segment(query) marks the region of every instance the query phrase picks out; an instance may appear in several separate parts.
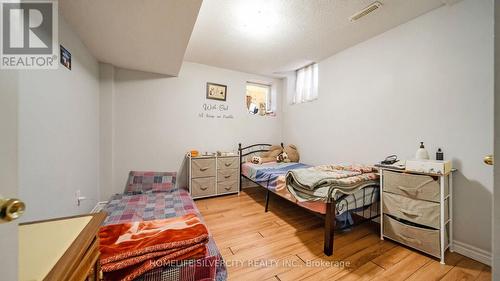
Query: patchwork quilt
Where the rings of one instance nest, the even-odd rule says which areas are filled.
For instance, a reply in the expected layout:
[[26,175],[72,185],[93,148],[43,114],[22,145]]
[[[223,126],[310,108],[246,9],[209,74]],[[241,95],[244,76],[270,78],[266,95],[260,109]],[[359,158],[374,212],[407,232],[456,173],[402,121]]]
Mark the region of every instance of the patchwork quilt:
[[[183,189],[173,189],[169,192],[163,192],[136,194],[117,194],[112,197],[104,209],[109,214],[103,225],[105,225],[156,220],[178,217],[189,214],[195,214],[203,222],[202,217],[188,192]],[[212,237],[209,234],[205,249],[206,252],[202,258],[195,260],[189,260],[178,262],[174,264],[153,269],[134,279],[136,281],[140,281],[193,280],[214,280],[221,281],[227,279],[227,271],[221,255]]]
[[138,171],[131,171],[128,178],[126,187],[124,193],[129,194],[136,194],[152,192],[165,192],[170,191],[175,188],[176,176],[176,172],[156,172],[148,171],[144,172]]

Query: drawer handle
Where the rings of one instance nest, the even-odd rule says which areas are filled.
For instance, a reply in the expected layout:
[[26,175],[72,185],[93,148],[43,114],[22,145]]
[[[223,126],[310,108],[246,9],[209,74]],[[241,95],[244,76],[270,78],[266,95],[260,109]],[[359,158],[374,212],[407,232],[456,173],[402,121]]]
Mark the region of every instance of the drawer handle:
[[226,178],[226,179],[231,177],[231,175],[227,175],[223,177]]
[[409,216],[414,216],[418,217],[422,215],[419,213],[414,212],[404,209],[400,208],[400,212]]
[[413,188],[401,186],[398,186],[399,189],[403,191],[410,192],[414,192],[414,193],[418,192],[418,191],[421,187],[422,186],[415,187]]
[[206,186],[201,186],[200,189],[204,191],[208,189],[208,187]]
[[230,186],[228,187],[224,187],[226,191],[227,189],[228,191],[232,189],[232,187]]
[[416,193],[424,186],[434,181],[433,179],[430,179],[426,181],[415,187],[411,187],[399,186],[398,187],[400,190],[408,192],[412,192]]
[[231,166],[231,163],[225,163],[226,168],[227,167]]
[[423,243],[419,240],[414,238],[408,237],[404,235],[400,234],[397,234],[400,238],[411,243],[414,243],[420,245]]
[[205,171],[209,169],[209,167],[204,167],[200,168],[200,171]]

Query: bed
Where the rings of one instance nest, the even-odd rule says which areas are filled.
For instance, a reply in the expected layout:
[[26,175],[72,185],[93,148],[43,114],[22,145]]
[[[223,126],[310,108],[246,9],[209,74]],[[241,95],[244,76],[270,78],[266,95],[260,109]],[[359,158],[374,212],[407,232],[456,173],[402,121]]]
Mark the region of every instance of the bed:
[[[308,168],[312,166],[301,163],[278,163],[274,162],[261,164],[253,164],[246,160],[257,153],[268,151],[270,144],[256,144],[244,147],[239,143],[240,166],[241,176],[242,177],[266,189],[265,211],[267,212],[269,208],[269,199],[271,194],[275,194],[312,212],[323,216],[325,221],[324,248],[324,253],[329,256],[333,254],[333,248],[334,230],[338,230],[350,228],[356,224],[372,220],[379,216],[379,185],[377,180],[368,180],[361,183],[354,193],[350,194],[345,194],[341,192],[331,193],[331,189],[319,189],[314,192],[309,192],[306,190],[297,190],[288,186],[286,176],[290,171]],[[240,180],[240,190],[242,189]]]
[[[183,189],[172,187],[168,191],[158,192],[150,192],[135,194],[117,194],[113,196],[103,210],[109,214],[103,224],[106,225],[138,221],[144,221],[176,217],[182,216],[187,214],[194,213],[203,220],[201,215],[188,191]],[[188,261],[178,264],[172,266],[162,267],[150,271],[135,279],[135,281],[156,280],[214,280],[221,281],[227,279],[227,272],[221,255],[211,235],[206,245],[207,253],[204,258],[193,261]]]

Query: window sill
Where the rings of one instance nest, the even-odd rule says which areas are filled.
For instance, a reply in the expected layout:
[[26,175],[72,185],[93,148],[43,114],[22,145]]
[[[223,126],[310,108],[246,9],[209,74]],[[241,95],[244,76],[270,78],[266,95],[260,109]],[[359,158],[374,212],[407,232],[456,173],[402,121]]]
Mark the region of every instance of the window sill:
[[291,102],[290,105],[297,105],[306,103],[310,103],[315,101],[319,99],[318,98],[314,98],[316,99],[309,100],[298,102]]

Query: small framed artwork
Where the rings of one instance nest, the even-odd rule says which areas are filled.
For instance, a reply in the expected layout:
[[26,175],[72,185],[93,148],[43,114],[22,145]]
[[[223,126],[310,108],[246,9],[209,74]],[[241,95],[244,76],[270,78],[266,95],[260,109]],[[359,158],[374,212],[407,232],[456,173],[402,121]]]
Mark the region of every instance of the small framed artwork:
[[70,70],[71,70],[71,53],[65,48],[61,45],[60,46],[60,63]]
[[219,84],[213,83],[208,82],[206,88],[206,98],[209,99],[217,100],[222,101],[226,101],[227,93],[227,87],[228,86]]

